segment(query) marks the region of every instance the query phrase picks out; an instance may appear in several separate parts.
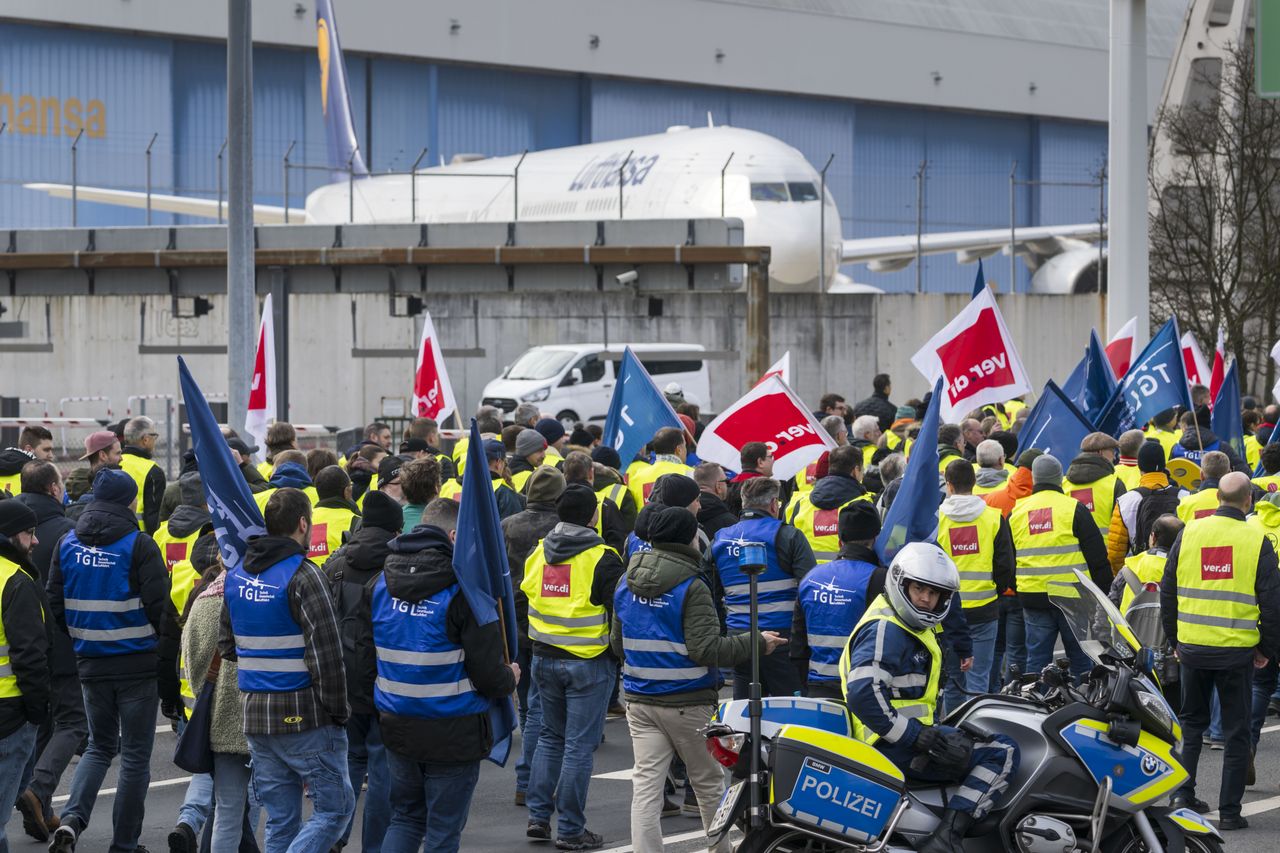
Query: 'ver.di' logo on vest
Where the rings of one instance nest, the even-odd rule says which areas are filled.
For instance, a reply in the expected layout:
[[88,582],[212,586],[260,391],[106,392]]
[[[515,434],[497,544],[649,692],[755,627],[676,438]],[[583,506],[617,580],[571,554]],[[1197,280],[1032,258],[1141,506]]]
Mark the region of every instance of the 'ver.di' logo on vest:
[[1054,532],[1052,508],[1045,507],[1041,508],[1031,509],[1028,513],[1029,533],[1035,535]]
[[312,523],[310,547],[309,545],[308,556],[310,558],[328,555],[329,549],[327,535],[327,523]]
[[1233,545],[1203,547],[1201,551],[1201,568],[1202,580],[1228,580],[1234,578],[1233,565]]
[[549,564],[544,566],[542,574],[542,589],[541,596],[546,597],[569,597],[571,593],[571,566],[567,564]]
[[951,528],[948,533],[952,557],[960,556],[975,555],[980,552],[978,533],[976,526],[961,526]]
[[1093,492],[1093,488],[1086,488],[1071,491],[1070,496],[1081,503],[1091,512],[1095,510]]
[[813,528],[815,536],[834,536],[838,534],[838,522],[839,508],[832,508],[828,509],[815,509]]

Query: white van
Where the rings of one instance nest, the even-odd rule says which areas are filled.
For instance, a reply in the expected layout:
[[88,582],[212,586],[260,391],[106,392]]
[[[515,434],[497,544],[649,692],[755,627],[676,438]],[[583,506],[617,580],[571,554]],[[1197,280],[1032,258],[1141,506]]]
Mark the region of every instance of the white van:
[[638,356],[660,391],[674,383],[679,386],[685,398],[708,412],[711,406],[709,376],[702,345],[637,343],[604,345],[599,343],[536,346],[526,351],[497,378],[489,382],[484,389],[482,404],[496,406],[503,411],[505,420],[510,420],[519,403],[534,403],[545,413],[569,425],[575,422],[603,422],[606,418],[624,351],[628,346]]

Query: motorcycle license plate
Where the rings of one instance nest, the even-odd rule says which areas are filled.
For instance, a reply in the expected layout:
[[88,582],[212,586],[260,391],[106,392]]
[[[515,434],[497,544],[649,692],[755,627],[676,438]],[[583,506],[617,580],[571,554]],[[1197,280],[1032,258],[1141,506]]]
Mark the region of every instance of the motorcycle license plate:
[[745,788],[745,780],[735,783],[727,788],[722,796],[719,806],[708,828],[708,835],[713,838],[726,832],[738,810],[738,805]]

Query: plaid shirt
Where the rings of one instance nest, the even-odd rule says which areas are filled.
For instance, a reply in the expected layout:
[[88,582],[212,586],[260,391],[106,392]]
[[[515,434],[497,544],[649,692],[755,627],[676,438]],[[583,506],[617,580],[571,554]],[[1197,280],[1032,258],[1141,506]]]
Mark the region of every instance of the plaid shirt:
[[[349,715],[341,638],[330,592],[322,571],[310,561],[303,560],[288,585],[287,591],[292,616],[301,628],[304,640],[304,657],[312,682],[309,687],[297,691],[273,693],[242,691],[245,734],[268,735],[295,733],[326,725],[344,725]],[[230,620],[230,608],[222,608],[219,646],[224,659],[236,661],[234,632]]]

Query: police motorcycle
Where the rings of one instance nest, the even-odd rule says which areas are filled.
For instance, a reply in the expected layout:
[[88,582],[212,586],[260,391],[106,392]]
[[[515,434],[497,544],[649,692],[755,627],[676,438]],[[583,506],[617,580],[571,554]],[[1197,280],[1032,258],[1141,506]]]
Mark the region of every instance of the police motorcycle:
[[[1095,665],[1080,685],[1073,684],[1064,659],[1016,680],[998,694],[973,696],[942,721],[984,741],[993,732],[1016,740],[1021,763],[995,809],[972,827],[964,841],[965,853],[1222,853],[1222,838],[1214,826],[1193,810],[1160,806],[1188,776],[1180,763],[1181,727],[1156,683],[1154,653],[1143,648],[1120,612],[1086,576],[1077,570],[1075,583],[1050,583],[1050,597]],[[710,829],[714,841],[736,826],[746,833],[736,853],[911,853],[936,830],[952,785],[907,783],[901,771],[874,748],[853,739],[850,718],[843,703],[797,697],[772,697],[761,700],[759,736],[752,741],[749,699],[722,703],[705,731],[709,752],[733,774]],[[756,797],[749,797],[752,758],[758,766]],[[758,799],[760,809],[752,815],[750,800]]]

